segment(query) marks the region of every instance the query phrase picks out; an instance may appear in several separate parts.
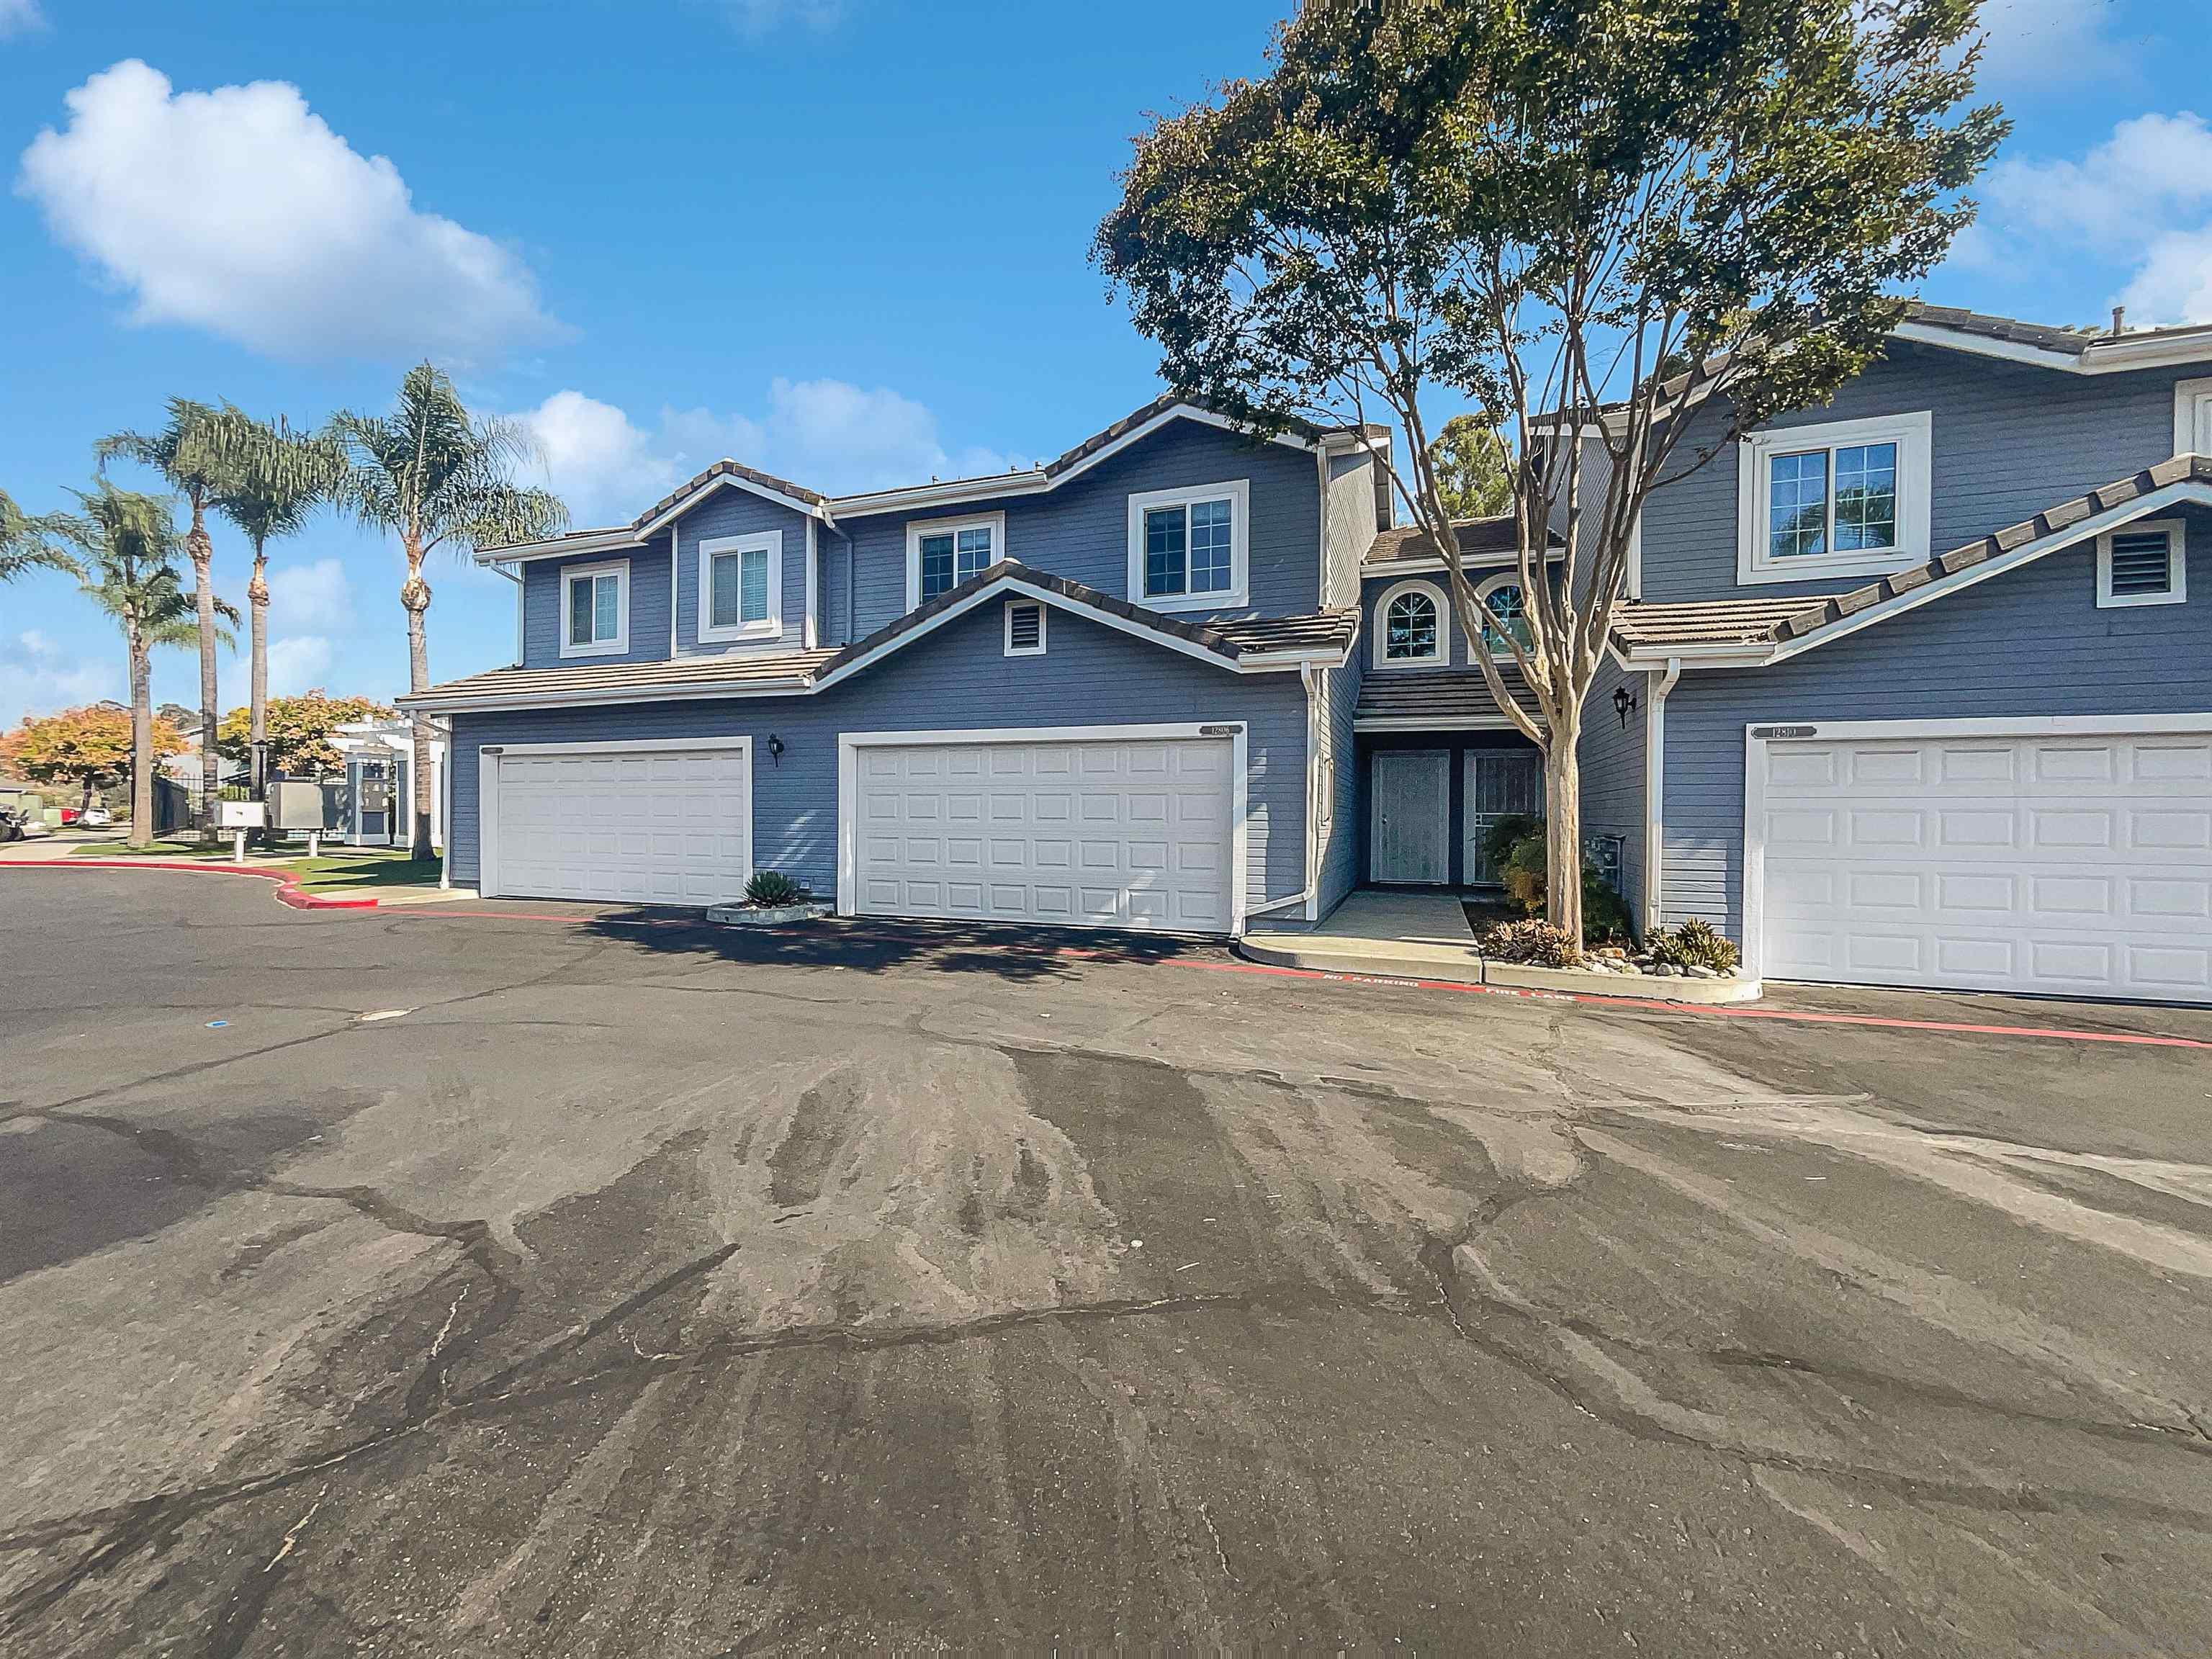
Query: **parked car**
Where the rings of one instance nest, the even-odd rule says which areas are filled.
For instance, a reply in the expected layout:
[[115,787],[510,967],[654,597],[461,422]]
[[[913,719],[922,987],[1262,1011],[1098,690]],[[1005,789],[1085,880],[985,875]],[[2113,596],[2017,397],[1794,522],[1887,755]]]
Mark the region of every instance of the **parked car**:
[[106,806],[95,804],[87,808],[78,816],[79,827],[97,829],[111,827],[115,821],[112,812]]
[[0,843],[51,835],[52,831],[41,816],[17,806],[0,805]]

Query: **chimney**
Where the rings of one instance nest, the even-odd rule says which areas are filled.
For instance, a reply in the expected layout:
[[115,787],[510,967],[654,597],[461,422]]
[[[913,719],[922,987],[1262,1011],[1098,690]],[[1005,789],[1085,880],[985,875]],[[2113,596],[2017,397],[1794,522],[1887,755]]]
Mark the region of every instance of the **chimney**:
[[2124,307],[2115,306],[2112,313],[2112,325],[2111,332],[2112,337],[2117,337],[2125,333],[2125,311]]

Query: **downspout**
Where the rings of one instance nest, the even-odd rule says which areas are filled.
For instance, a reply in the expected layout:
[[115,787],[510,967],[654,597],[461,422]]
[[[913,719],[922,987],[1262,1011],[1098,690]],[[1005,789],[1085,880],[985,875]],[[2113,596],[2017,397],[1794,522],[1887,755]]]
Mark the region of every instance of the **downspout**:
[[523,576],[503,563],[494,562],[489,568],[515,583],[516,589],[516,622],[515,665],[520,667],[526,659],[525,601],[526,586]]
[[451,890],[450,862],[453,849],[450,809],[454,744],[452,717],[431,717],[429,724],[442,735],[444,761],[437,763],[440,781],[436,828],[441,852],[440,890]]
[[1647,935],[1662,926],[1662,909],[1664,756],[1664,711],[1666,701],[1682,673],[1680,657],[1669,657],[1663,672],[1648,670],[1644,751],[1645,783],[1644,871],[1644,931]]
[[1300,664],[1300,678],[1307,696],[1305,771],[1306,778],[1304,860],[1304,890],[1248,908],[1247,919],[1297,908],[1308,922],[1317,921],[1320,778],[1316,757],[1320,725],[1324,671],[1308,661]]
[[[802,636],[804,648],[811,651],[817,648],[818,639],[818,548],[817,516],[807,517],[805,531],[805,611]],[[827,515],[825,511],[820,517],[826,521]]]

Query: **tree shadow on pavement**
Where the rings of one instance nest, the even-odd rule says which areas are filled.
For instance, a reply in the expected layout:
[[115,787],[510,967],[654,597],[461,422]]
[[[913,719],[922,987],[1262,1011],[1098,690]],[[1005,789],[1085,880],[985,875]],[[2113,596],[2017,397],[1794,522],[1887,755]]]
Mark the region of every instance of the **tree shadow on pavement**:
[[1010,924],[828,919],[774,927],[744,927],[708,922],[697,912],[641,907],[603,912],[581,922],[585,933],[658,954],[749,965],[839,968],[871,974],[904,969],[952,975],[976,975],[1022,981],[1076,978],[1085,966],[1122,963],[1146,965],[1177,958],[1221,958],[1223,947],[1197,940],[1098,930],[1041,928]]

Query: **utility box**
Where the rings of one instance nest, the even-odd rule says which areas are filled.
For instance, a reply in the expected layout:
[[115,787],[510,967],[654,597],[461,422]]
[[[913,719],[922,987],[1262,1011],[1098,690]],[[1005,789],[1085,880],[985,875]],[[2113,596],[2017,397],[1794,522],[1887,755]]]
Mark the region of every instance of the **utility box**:
[[263,828],[266,823],[266,807],[261,801],[222,799],[217,803],[219,828],[229,830],[240,830]]
[[267,792],[270,828],[287,832],[319,832],[325,829],[325,795],[320,783],[312,781],[280,780],[270,783]]

